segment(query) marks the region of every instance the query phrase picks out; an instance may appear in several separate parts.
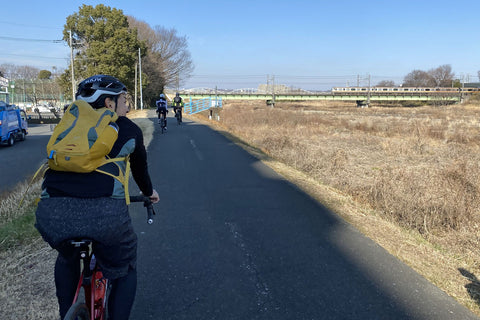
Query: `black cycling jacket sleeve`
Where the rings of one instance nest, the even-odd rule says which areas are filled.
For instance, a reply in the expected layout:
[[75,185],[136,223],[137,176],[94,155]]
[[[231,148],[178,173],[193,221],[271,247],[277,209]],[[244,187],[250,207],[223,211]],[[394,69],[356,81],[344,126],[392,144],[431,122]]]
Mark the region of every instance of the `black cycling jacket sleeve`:
[[132,122],[131,123],[133,128],[132,129],[135,133],[135,148],[134,152],[130,156],[130,163],[131,167],[132,175],[136,183],[143,194],[147,196],[151,196],[153,192],[153,188],[151,180],[148,169],[147,155],[146,150],[144,144],[143,134],[140,128]]

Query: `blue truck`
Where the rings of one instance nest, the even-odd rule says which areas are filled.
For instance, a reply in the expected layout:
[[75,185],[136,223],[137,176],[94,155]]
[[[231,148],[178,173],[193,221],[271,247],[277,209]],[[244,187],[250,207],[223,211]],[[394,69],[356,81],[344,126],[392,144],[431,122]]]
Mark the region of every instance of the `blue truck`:
[[0,144],[6,144],[11,146],[18,140],[23,141],[28,133],[28,127],[26,113],[14,105],[10,105],[0,100]]

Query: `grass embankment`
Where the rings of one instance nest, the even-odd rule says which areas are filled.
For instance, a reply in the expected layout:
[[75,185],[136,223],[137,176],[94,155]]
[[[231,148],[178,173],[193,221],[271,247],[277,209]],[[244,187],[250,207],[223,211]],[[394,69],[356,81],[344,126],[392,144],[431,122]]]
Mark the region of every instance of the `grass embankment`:
[[[0,320],[15,319],[59,319],[53,276],[53,272],[56,254],[41,238],[34,226],[36,201],[40,193],[41,182],[39,178],[27,189],[29,182],[22,182],[11,191],[0,195]],[[153,122],[147,118],[147,110],[130,113],[129,117],[141,127],[144,134],[145,144],[148,145],[152,139],[153,133]],[[20,208],[19,204],[24,195],[23,204]]]
[[[27,183],[22,183],[17,186],[14,193],[6,193],[0,196],[0,200],[1,204],[0,209],[0,251],[4,251],[12,247],[16,247],[29,242],[39,236],[33,225],[34,221],[34,213],[35,207],[34,202],[38,195],[39,183],[38,181],[31,186],[30,190],[27,191]],[[24,205],[20,207],[20,203],[22,200],[22,196]]]
[[480,283],[476,278],[480,273],[480,196],[480,103],[446,106],[356,108],[353,104],[326,102],[278,102],[273,109],[262,102],[249,101],[245,102],[226,101],[220,115],[220,122],[211,121],[220,131],[225,131],[249,150],[256,154],[276,170],[322,202],[447,293],[479,315]]

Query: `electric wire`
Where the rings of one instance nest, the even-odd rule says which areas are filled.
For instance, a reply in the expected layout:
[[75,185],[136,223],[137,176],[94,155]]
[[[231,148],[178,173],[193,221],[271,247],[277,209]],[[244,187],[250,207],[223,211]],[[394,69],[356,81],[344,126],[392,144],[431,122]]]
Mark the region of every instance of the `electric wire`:
[[0,36],[0,39],[3,40],[18,41],[37,42],[47,42],[58,43],[62,43],[65,41],[61,39],[50,40],[44,39],[40,39],[22,38],[14,37]]

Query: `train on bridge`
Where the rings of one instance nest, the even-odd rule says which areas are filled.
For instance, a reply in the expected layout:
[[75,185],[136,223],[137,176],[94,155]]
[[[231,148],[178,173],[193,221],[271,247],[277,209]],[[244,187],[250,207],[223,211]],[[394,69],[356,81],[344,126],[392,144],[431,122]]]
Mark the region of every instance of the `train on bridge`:
[[216,101],[219,99],[245,99],[249,100],[256,99],[264,99],[267,104],[273,104],[277,101],[330,100],[355,101],[358,106],[367,106],[373,101],[432,101],[446,103],[451,103],[460,102],[470,95],[480,92],[480,87],[474,87],[454,88],[450,87],[333,87],[331,90],[318,92],[257,92],[250,92],[246,93],[218,91],[211,93],[180,92],[180,94],[184,94],[186,99],[193,100],[209,98]]
[[421,94],[425,93],[429,93],[433,94],[436,93],[443,94],[466,93],[471,93],[480,91],[480,88],[471,88],[473,87],[465,88],[439,87],[333,87],[331,91],[334,95],[336,93],[342,94],[355,93],[366,93],[370,91],[372,93],[398,94],[409,93]]

